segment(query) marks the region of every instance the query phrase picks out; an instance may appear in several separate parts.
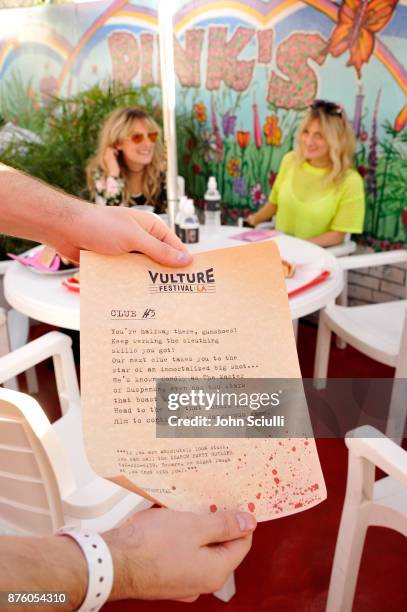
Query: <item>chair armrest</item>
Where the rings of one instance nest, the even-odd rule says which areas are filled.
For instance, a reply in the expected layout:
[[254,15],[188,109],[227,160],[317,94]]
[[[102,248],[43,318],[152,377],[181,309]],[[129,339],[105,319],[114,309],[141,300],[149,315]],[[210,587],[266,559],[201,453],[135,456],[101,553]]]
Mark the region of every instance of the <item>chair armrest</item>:
[[72,341],[70,337],[65,334],[53,331],[46,334],[5,355],[0,358],[0,384],[38,364],[51,357],[53,358],[58,394],[62,412],[65,413],[70,403],[80,403],[80,398],[76,372],[71,347]]
[[407,486],[407,452],[390,439],[386,437],[383,433],[370,426],[363,426],[353,430],[347,434],[345,440],[350,452],[357,456],[365,458],[373,464],[377,466],[387,474],[403,484]]
[[85,485],[66,497],[63,502],[64,513],[71,517],[85,520],[95,518],[108,512],[114,508],[118,502],[129,496],[134,497],[134,510],[138,509],[138,505],[145,502],[145,499],[111,482],[98,476],[96,479]]
[[333,246],[329,247],[325,247],[325,250],[337,257],[344,257],[349,255],[355,251],[357,247],[357,243],[351,240],[347,240],[338,245]]
[[397,250],[378,253],[341,257],[338,261],[344,270],[349,270],[361,268],[395,264],[400,263],[407,263],[407,250]]
[[71,347],[72,342],[70,337],[59,332],[50,332],[1,357],[0,363],[0,384],[4,381],[23,372],[49,358],[60,353]]

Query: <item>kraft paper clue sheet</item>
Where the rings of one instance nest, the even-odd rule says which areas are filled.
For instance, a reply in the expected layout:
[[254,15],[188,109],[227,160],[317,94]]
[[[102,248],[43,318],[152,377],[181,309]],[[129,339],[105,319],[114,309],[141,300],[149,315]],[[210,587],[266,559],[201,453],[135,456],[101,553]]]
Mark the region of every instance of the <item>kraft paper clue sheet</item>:
[[[181,437],[176,427],[167,427],[168,437],[156,437],[156,379],[195,379],[199,382],[221,379],[227,384],[245,379],[301,379],[287,295],[278,249],[273,242],[233,247],[195,255],[192,264],[184,268],[165,268],[140,253],[113,257],[81,252],[81,370],[82,404],[85,443],[89,461],[97,473],[172,509],[206,512],[227,509],[253,511],[258,520],[268,520],[310,508],[326,498],[326,490],[313,437],[289,437],[289,429],[280,426],[280,437],[206,437],[204,425],[196,438]],[[182,412],[172,407],[168,413],[175,423]],[[308,416],[306,405],[301,403],[296,411]],[[249,417],[260,412],[244,407]],[[206,406],[202,423],[212,412]],[[273,426],[262,430],[273,436]]]

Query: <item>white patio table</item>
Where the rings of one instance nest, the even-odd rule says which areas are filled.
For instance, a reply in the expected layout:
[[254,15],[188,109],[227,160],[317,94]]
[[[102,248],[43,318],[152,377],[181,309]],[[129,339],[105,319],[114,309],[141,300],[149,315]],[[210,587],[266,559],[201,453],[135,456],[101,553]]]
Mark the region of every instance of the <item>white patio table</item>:
[[[4,280],[4,290],[6,299],[13,308],[36,320],[68,329],[80,330],[80,301],[79,294],[71,292],[63,286],[61,276],[39,275],[14,261],[8,268]],[[292,318],[294,320],[320,309],[339,295],[343,287],[343,274],[337,259],[327,251],[311,243],[285,235],[279,235],[271,239],[275,241],[279,248],[281,256],[291,262],[320,264],[322,269],[328,269],[331,273],[328,279],[293,296],[289,300]],[[233,239],[229,237],[242,232],[241,228],[230,226],[211,227],[200,226],[200,243],[188,246],[192,253],[234,246],[250,243]]]

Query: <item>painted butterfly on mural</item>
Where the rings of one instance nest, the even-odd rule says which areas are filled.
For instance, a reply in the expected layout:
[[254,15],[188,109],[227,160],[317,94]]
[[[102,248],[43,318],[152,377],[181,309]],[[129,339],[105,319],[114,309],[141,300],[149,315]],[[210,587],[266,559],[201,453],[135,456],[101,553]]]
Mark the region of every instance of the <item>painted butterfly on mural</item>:
[[368,62],[373,52],[375,41],[375,34],[382,30],[392,17],[397,4],[399,0],[343,0],[339,10],[337,24],[333,32],[326,51],[336,57],[349,50],[350,58],[346,65],[355,67],[359,79],[360,78],[362,65]]

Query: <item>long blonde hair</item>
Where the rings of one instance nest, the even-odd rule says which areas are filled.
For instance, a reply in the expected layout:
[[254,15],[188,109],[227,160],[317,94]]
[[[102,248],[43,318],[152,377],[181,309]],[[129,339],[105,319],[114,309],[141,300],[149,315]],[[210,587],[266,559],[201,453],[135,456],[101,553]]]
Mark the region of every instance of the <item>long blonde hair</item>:
[[[161,132],[160,128],[153,118],[144,111],[135,107],[126,107],[116,109],[108,115],[99,134],[98,145],[95,156],[89,160],[86,168],[87,186],[93,198],[95,194],[95,181],[97,172],[101,171],[107,175],[108,171],[104,159],[107,147],[113,147],[134,133],[134,123],[141,120],[148,129],[159,133],[159,137],[155,144],[153,156],[151,163],[147,165],[143,174],[143,180],[142,191],[148,203],[153,205],[157,203],[161,190],[161,176],[165,170],[165,160],[164,147],[161,140]],[[118,160],[121,175],[125,182],[124,201],[125,206],[129,204],[131,194],[127,190],[127,180],[130,174],[121,152],[118,153]]]
[[329,149],[329,155],[332,165],[331,170],[327,175],[323,181],[327,184],[331,182],[339,183],[344,177],[348,169],[354,167],[353,157],[356,145],[356,141],[352,127],[342,107],[329,102],[320,101],[321,105],[313,105],[308,110],[298,130],[296,139],[295,152],[298,163],[302,163],[306,160],[301,149],[300,141],[302,132],[306,129],[310,122],[317,119],[320,124],[320,130],[328,145]]

